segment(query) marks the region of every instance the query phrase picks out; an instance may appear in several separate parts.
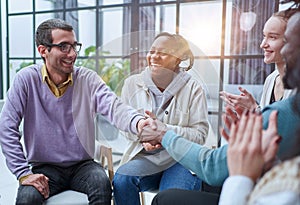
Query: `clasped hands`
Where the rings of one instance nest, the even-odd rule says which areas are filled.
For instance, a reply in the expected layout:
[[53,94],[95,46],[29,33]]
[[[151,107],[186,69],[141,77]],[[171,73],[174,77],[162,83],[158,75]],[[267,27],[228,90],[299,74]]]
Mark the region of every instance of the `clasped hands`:
[[168,130],[166,125],[157,119],[155,115],[151,112],[149,111],[145,111],[145,113],[146,119],[139,123],[138,128],[138,132],[139,130],[138,136],[139,140],[146,151],[149,151],[161,148],[162,147],[161,142],[164,135],[167,131]]

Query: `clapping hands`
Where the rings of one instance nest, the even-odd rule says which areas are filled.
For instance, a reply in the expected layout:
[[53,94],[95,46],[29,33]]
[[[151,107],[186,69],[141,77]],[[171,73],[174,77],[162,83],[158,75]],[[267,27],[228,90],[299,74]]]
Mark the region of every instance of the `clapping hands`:
[[278,147],[278,143],[280,142],[280,138],[277,133],[277,114],[275,110],[270,116],[268,129],[265,131],[263,131],[262,126],[262,115],[254,112],[246,112],[241,115],[241,119],[231,124],[230,134],[225,137],[228,141],[228,150],[227,157],[229,171],[230,175],[243,175],[248,177],[255,181],[260,177],[264,170],[265,166],[275,159],[276,154]]
[[256,103],[256,101],[252,95],[245,89],[241,87],[239,87],[240,95],[237,95],[229,93],[225,91],[221,91],[220,93],[220,97],[227,105],[231,107],[231,109],[235,109],[237,105],[243,110],[250,110],[254,109],[258,106]]

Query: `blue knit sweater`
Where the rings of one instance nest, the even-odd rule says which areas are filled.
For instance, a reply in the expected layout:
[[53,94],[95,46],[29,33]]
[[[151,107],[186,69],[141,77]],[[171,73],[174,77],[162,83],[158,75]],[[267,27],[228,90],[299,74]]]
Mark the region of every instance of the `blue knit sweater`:
[[[221,147],[213,150],[187,140],[179,136],[173,131],[169,129],[163,138],[162,143],[163,146],[173,158],[184,166],[196,173],[199,177],[210,185],[221,186],[228,176],[227,159],[227,144]],[[278,110],[278,132],[282,139],[278,153],[279,158],[285,155],[293,146],[295,142],[294,140],[300,125],[300,115],[293,107],[293,102],[295,102],[295,96],[282,101],[274,103],[263,110],[263,125],[266,130],[270,113],[274,110]],[[296,102],[296,106],[300,107],[300,102]]]

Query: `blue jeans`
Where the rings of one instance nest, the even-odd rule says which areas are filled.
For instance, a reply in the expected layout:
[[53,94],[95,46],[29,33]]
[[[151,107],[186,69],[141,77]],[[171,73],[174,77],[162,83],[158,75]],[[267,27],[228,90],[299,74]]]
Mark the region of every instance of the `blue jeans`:
[[[87,194],[90,205],[102,204],[109,205],[111,204],[112,191],[110,182],[102,166],[92,160],[88,160],[79,163],[75,165],[68,167],[61,167],[47,164],[39,166],[33,167],[32,170],[33,173],[38,173],[43,174],[49,178],[49,182],[50,196],[52,196],[66,190],[72,190],[80,192]],[[16,202],[17,205],[41,205],[45,199],[35,187],[29,186],[20,185],[18,191]]]
[[[120,174],[119,169],[126,169],[127,164],[122,165],[118,170],[114,177],[113,184],[113,192],[114,198],[116,205],[140,205],[139,192],[159,190],[160,191],[169,189],[174,188],[188,190],[200,190],[201,186],[201,180],[196,176],[191,174],[189,170],[188,170],[178,163],[177,163],[169,168],[161,172],[152,175],[144,176],[132,176]],[[131,169],[132,167],[128,168]]]

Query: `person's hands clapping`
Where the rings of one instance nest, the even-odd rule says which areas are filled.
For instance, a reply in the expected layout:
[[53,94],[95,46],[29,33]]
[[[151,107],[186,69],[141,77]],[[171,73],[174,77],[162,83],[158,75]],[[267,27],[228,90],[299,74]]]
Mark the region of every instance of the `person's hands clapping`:
[[263,145],[262,137],[263,133],[262,128],[262,118],[261,114],[245,112],[247,113],[243,114],[239,122],[232,124],[228,141],[227,159],[229,171],[230,175],[242,175],[246,176],[250,178],[255,182],[262,174],[265,163],[265,155],[267,154],[269,158],[275,158],[276,153],[278,148],[278,139],[281,139],[277,134],[276,124],[272,123],[269,126],[267,131],[270,135],[273,135],[271,140],[268,146]]
[[25,185],[30,185],[35,187],[44,197],[44,198],[48,198],[49,196],[50,191],[49,190],[49,186],[48,184],[49,178],[42,174],[30,174],[32,175],[28,175],[28,177],[20,184]]
[[238,106],[235,107],[235,111],[228,105],[226,105],[225,108],[225,112],[222,116],[223,124],[224,122],[224,127],[220,129],[220,133],[228,142],[229,136],[227,133],[227,131],[230,131],[232,123],[238,123],[242,114],[243,114],[243,109]]
[[229,93],[225,91],[221,91],[220,94],[220,98],[228,105],[233,109],[238,105],[238,106],[244,110],[250,110],[254,109],[258,106],[255,99],[254,98],[247,90],[241,87],[239,87],[240,93],[241,91],[240,95],[237,95]]

